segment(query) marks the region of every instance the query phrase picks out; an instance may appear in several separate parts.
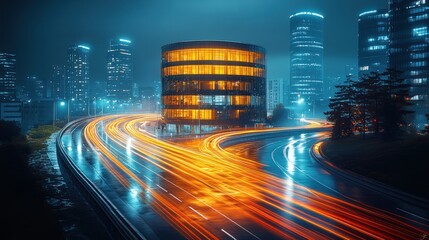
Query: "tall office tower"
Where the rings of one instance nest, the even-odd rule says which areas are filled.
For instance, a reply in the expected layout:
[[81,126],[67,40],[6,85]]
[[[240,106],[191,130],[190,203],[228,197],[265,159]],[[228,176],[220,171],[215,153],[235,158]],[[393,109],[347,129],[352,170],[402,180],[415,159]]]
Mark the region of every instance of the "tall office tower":
[[284,83],[283,79],[279,78],[275,78],[277,79],[268,79],[267,82],[267,91],[266,95],[267,99],[267,113],[268,115],[272,115],[274,110],[278,104],[283,104],[284,100],[283,98],[284,88]]
[[[324,17],[318,13],[308,12],[300,12],[290,16],[290,89],[290,95],[289,100],[292,105],[301,106],[302,114],[310,116],[314,115],[315,104],[323,98],[323,66],[324,44],[323,33]],[[309,110],[312,114],[308,114]]]
[[46,87],[47,87],[47,96],[48,98],[59,99],[66,99],[66,86],[65,67],[63,66],[57,65],[53,65],[52,68],[51,77]]
[[372,72],[384,72],[388,67],[388,56],[389,34],[389,15],[387,10],[373,10],[360,13],[358,21],[358,55],[359,75],[359,79],[364,76]]
[[68,49],[67,54],[66,77],[66,85],[67,99],[73,101],[70,101],[70,111],[76,114],[83,114],[87,112],[89,103],[88,104],[89,81],[89,58],[90,48],[86,46],[82,45],[71,45]]
[[110,47],[107,53],[107,97],[113,100],[118,100],[122,102],[129,101],[132,97],[133,72],[132,69],[132,60],[131,41],[124,39],[114,39],[110,41]]
[[390,67],[398,70],[403,71],[403,76],[411,86],[410,92],[412,100],[414,104],[413,110],[415,111],[416,123],[421,123],[425,121],[424,115],[429,113],[429,56],[429,0],[389,0],[390,9],[389,13],[390,17],[390,46],[389,61]]
[[16,96],[16,56],[15,54],[5,53],[0,53],[0,101],[8,101],[15,100]]

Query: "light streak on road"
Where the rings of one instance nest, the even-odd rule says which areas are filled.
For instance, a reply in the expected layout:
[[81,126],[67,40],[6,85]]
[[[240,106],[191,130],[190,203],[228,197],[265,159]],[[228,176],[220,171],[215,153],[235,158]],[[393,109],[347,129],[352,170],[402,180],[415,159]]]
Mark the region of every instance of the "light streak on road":
[[[234,239],[247,238],[263,239],[267,236],[273,236],[284,239],[304,238],[309,239],[328,239],[332,238],[355,239],[411,239],[416,239],[428,232],[417,227],[416,221],[359,203],[346,201],[298,184],[290,179],[284,179],[261,170],[265,166],[255,159],[237,155],[221,147],[222,143],[236,137],[279,131],[283,129],[252,129],[218,133],[202,139],[198,147],[180,144],[157,138],[155,134],[144,131],[144,124],[159,120],[157,115],[132,115],[130,116],[105,116],[94,119],[84,128],[84,136],[87,143],[99,157],[102,164],[125,188],[130,189],[131,193],[145,199],[145,194],[150,194],[151,199],[149,203],[153,210],[185,237],[189,239],[213,239],[224,238],[225,234]],[[289,159],[287,172],[295,173],[294,156],[292,152],[284,153]],[[289,149],[301,147],[294,143],[312,136],[305,134],[298,139],[289,138]],[[151,172],[150,178],[139,172],[137,168]],[[322,127],[312,122],[307,128]],[[132,184],[137,184],[142,191],[136,191]],[[127,154],[121,154],[121,150]]]

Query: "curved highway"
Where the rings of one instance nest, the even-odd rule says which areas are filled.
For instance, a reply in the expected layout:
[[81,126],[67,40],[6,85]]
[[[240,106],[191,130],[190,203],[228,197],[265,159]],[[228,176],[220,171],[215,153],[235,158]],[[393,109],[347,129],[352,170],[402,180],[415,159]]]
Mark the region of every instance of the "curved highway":
[[129,115],[125,116],[106,116],[78,122],[67,129],[61,138],[61,144],[82,173],[100,189],[133,226],[149,239],[361,239],[427,239],[429,235],[429,215],[426,209],[421,209],[379,192],[368,189],[360,185],[327,172],[311,157],[310,149],[313,144],[327,137],[326,129],[315,126],[288,129],[244,130],[214,134],[200,141],[172,142],[155,136],[145,130],[146,123],[158,119],[155,115]]

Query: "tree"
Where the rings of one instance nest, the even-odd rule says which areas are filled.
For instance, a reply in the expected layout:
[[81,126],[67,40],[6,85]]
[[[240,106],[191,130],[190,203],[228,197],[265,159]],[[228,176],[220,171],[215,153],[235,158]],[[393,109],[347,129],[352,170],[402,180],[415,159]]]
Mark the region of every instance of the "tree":
[[387,78],[383,81],[386,94],[386,98],[383,105],[383,116],[384,128],[383,137],[390,140],[396,138],[401,131],[401,126],[406,126],[407,124],[405,116],[414,112],[408,109],[412,104],[410,101],[410,94],[409,96],[410,85],[405,83],[405,79],[401,77],[401,72],[394,69],[387,69],[383,75]]
[[376,72],[371,72],[370,74],[362,77],[360,81],[353,81],[352,86],[355,92],[354,96],[356,104],[357,110],[355,116],[355,120],[357,129],[362,135],[364,139],[367,131],[372,131],[376,134],[378,134],[380,130],[380,126],[381,108],[384,97],[385,99],[385,94],[383,91],[382,83],[381,74]]
[[353,88],[349,85],[341,85],[335,87],[339,90],[335,94],[334,98],[330,99],[329,107],[331,110],[325,113],[328,121],[333,122],[333,129],[331,135],[331,139],[336,140],[341,139],[353,135],[353,97],[354,93]]

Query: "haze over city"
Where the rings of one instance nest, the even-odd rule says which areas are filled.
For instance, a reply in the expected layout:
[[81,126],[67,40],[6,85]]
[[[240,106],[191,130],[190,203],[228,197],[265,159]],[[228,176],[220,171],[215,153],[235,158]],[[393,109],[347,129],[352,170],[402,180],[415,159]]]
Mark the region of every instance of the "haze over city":
[[19,0],[0,4],[0,180],[2,187],[1,224],[0,239],[233,239],[429,239],[429,31],[429,0],[213,0],[37,1],[26,2]]
[[39,1],[19,1],[6,2],[0,10],[0,28],[4,37],[0,39],[1,50],[7,52],[15,52],[19,59],[18,66],[18,78],[21,82],[26,75],[35,75],[45,78],[50,76],[51,66],[65,63],[67,45],[77,43],[88,44],[91,48],[91,80],[105,80],[105,61],[109,40],[116,37],[128,38],[134,42],[134,79],[145,86],[159,79],[160,50],[161,46],[172,42],[192,40],[224,40],[255,44],[265,47],[267,51],[268,78],[289,78],[289,16],[298,11],[306,10],[319,12],[325,16],[325,75],[340,76],[344,75],[344,66],[357,64],[357,20],[359,13],[374,9],[387,9],[387,2],[382,0],[344,1],[336,0],[320,1],[316,0],[292,1],[275,0],[261,1],[257,0],[211,1],[188,0],[182,1]]

